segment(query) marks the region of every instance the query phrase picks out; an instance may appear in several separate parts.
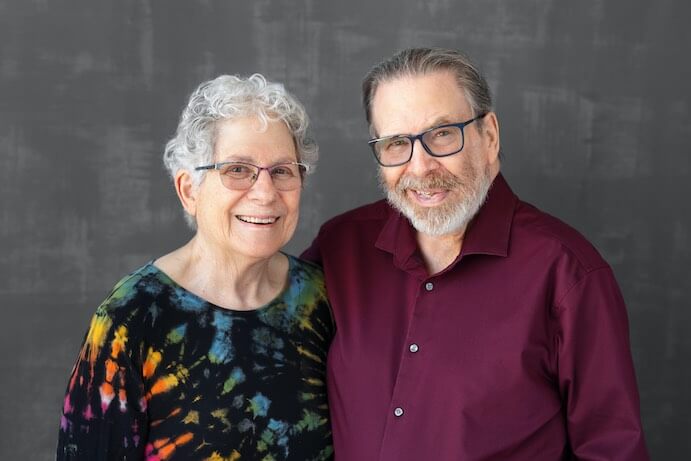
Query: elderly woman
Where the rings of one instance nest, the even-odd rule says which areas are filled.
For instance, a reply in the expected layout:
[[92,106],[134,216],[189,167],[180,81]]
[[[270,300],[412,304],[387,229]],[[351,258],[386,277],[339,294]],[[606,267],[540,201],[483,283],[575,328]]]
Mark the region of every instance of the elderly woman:
[[246,79],[226,75],[204,83],[190,97],[174,138],[168,144],[163,158],[189,222],[197,231],[186,245],[141,267],[120,281],[95,313],[68,384],[59,434],[58,459],[116,460],[319,460],[333,457],[325,384],[325,359],[334,328],[320,269],[280,251],[296,229],[302,184],[317,156],[317,147],[307,136],[308,118],[301,104],[278,84],[269,83],[258,73]]

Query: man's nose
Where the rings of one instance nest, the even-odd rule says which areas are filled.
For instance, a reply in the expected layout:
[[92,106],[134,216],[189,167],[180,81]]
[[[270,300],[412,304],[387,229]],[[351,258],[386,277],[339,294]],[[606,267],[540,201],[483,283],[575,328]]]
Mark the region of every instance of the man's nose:
[[412,156],[406,169],[417,176],[424,176],[429,172],[439,167],[439,163],[437,159],[429,154],[425,149],[422,143],[422,140],[418,138],[413,141]]

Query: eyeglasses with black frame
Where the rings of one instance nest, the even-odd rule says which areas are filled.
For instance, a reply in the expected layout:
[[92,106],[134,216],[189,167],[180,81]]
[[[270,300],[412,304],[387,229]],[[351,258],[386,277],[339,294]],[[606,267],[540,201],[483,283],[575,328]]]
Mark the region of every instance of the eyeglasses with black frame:
[[464,146],[464,128],[474,122],[486,116],[487,112],[465,122],[439,125],[416,135],[395,135],[372,139],[368,141],[377,162],[384,167],[400,166],[410,161],[412,157],[415,141],[419,140],[426,152],[433,157],[446,157],[461,152]]
[[262,167],[248,162],[220,162],[212,164],[196,167],[195,171],[206,170],[217,170],[220,174],[222,184],[227,188],[231,190],[246,190],[251,188],[263,170],[266,170],[270,177],[275,188],[280,191],[290,191],[301,187],[303,177],[309,170],[309,165],[298,162],[285,162],[266,167]]

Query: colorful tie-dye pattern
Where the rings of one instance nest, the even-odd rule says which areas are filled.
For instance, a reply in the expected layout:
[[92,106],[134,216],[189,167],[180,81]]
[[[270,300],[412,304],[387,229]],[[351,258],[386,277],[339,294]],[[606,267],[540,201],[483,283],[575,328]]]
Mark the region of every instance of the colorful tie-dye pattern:
[[325,460],[333,457],[325,383],[325,368],[327,351],[335,330],[327,300],[321,270],[309,263],[290,257],[289,284],[282,294],[266,306],[252,311],[234,311],[215,306],[186,291],[153,265],[148,264],[122,280],[96,311],[69,381],[61,418],[57,460],[264,460]]

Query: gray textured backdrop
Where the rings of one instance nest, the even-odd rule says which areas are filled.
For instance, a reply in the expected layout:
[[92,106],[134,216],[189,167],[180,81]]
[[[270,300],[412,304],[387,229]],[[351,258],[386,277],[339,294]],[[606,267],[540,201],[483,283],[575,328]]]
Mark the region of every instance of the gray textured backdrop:
[[0,0],[0,307],[0,460],[49,460],[53,456],[61,402],[69,372],[92,312],[120,276],[189,239],[171,186],[160,163],[163,144],[173,132],[184,101],[197,83],[221,73],[262,73],[285,84],[304,101],[314,120],[314,132],[322,148],[321,162],[304,195],[300,227],[288,250],[298,252],[312,239],[320,223],[335,214],[379,197],[359,99],[360,79],[371,65],[399,48],[426,44],[461,48],[469,52],[484,69],[495,94],[505,156],[503,171],[521,197],[564,219],[589,237],[613,266],[626,298],[648,443],[654,460],[686,459],[691,449],[690,280],[691,246],[690,166],[691,124],[690,3],[682,0],[488,1],[355,1],[333,3],[314,0],[284,2],[256,1],[14,1]]

